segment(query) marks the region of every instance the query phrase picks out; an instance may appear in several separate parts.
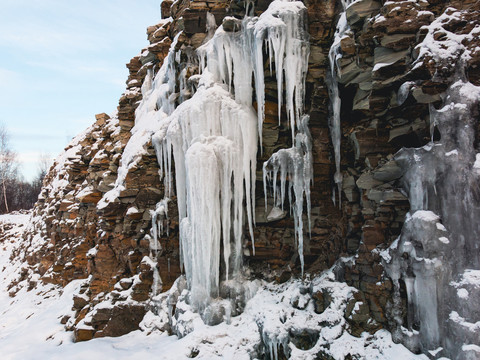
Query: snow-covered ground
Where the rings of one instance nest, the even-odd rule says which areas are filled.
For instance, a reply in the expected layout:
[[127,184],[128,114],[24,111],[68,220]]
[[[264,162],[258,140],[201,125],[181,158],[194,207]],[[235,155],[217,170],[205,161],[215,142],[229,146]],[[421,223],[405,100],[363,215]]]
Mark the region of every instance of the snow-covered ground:
[[29,215],[0,215],[0,227],[6,235],[0,242],[0,350],[2,360],[13,359],[97,359],[101,358],[130,359],[188,359],[195,355],[199,359],[249,359],[262,354],[262,341],[267,345],[265,352],[275,356],[277,347],[288,338],[289,332],[307,328],[319,330],[319,338],[310,350],[299,350],[291,343],[287,344],[293,359],[313,359],[315,353],[322,351],[336,359],[343,359],[348,353],[362,359],[426,359],[426,357],[414,355],[404,347],[393,343],[389,332],[381,330],[373,336],[366,334],[358,339],[344,331],[345,321],[342,314],[353,289],[344,284],[334,282],[330,272],[309,282],[309,289],[326,290],[333,295],[333,302],[321,315],[313,312],[313,302],[308,292],[302,291],[306,286],[299,281],[293,280],[281,285],[270,284],[258,281],[249,288],[254,290],[242,314],[215,326],[206,326],[180,297],[177,307],[181,307],[185,311],[177,319],[177,329],[190,327],[194,330],[181,339],[155,330],[155,325],[161,325],[162,316],[156,316],[149,312],[142,323],[143,331],[139,330],[118,338],[100,338],[86,342],[74,343],[72,333],[66,331],[60,321],[63,316],[72,313],[72,297],[84,280],[73,281],[64,288],[38,282],[34,288],[28,291],[28,281],[36,278],[31,276],[19,283],[19,290],[15,297],[10,297],[8,287],[12,280],[19,279],[21,270],[27,266],[18,258],[9,259],[13,250],[21,244],[23,230],[29,222]]

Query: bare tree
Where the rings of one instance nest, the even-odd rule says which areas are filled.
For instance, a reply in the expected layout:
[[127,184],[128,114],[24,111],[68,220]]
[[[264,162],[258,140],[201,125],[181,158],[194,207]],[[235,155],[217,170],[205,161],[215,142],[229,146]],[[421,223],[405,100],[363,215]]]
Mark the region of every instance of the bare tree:
[[10,138],[8,132],[4,126],[0,123],[0,214],[23,209],[31,209],[38,199],[38,196],[41,190],[44,178],[49,168],[52,161],[50,155],[43,153],[40,154],[38,160],[38,173],[32,181],[26,181],[23,177],[19,170],[19,165],[16,153],[10,148]]
[[2,189],[2,201],[5,207],[5,212],[9,212],[8,197],[7,189],[12,181],[16,183],[17,176],[18,164],[16,160],[16,153],[11,149],[10,144],[10,137],[6,129],[3,124],[0,127],[0,178]]

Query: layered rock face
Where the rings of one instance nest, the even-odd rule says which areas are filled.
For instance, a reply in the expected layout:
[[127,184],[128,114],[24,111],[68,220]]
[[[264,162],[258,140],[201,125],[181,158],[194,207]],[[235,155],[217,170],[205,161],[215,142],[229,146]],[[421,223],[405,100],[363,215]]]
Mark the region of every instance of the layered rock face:
[[[294,145],[286,92],[280,91],[275,63],[273,70],[264,47],[264,105],[258,102],[259,86],[252,90],[253,107],[264,114],[261,136],[262,151],[257,152],[255,168],[254,249],[247,224],[243,225],[242,254],[249,276],[282,282],[303,272],[317,274],[336,265],[337,278],[358,289],[348,307],[349,331],[355,335],[384,327],[391,330],[413,350],[426,352],[442,347],[437,356],[459,354],[458,358],[475,357],[475,347],[460,349],[453,343],[457,332],[465,331],[469,343],[479,345],[475,335],[468,332],[468,325],[476,322],[474,309],[462,315],[449,306],[452,330],[440,334],[448,338],[443,342],[437,334],[413,340],[406,333],[425,332],[431,321],[447,321],[444,315],[412,316],[418,301],[407,283],[421,276],[399,272],[390,261],[394,258],[399,268],[409,269],[418,265],[404,265],[402,257],[441,258],[444,265],[457,261],[445,250],[435,249],[432,254],[391,249],[385,252],[399,236],[402,248],[415,227],[406,213],[418,210],[433,211],[441,217],[433,220],[440,225],[453,202],[412,206],[413,185],[408,185],[410,165],[397,151],[446,141],[451,131],[433,121],[432,112],[448,104],[452,83],[469,81],[473,88],[480,85],[478,36],[480,4],[476,1],[388,1],[360,0],[351,2],[327,1],[304,1],[306,25],[309,35],[308,70],[305,75],[304,113],[309,115],[313,185],[309,187],[311,206],[305,202],[303,212],[303,252],[297,250],[298,224],[295,216],[286,210],[272,215],[272,208],[280,210],[271,198],[264,203],[263,164],[277,151]],[[29,247],[24,254],[44,281],[64,285],[74,279],[89,278],[75,300],[76,318],[65,320],[79,341],[102,336],[118,336],[135,328],[148,308],[148,300],[156,293],[168,290],[181,274],[180,215],[177,194],[168,194],[169,182],[178,182],[179,172],[166,176],[172,164],[163,163],[153,136],[159,129],[138,126],[139,105],[144,107],[146,90],[165,62],[172,61],[167,102],[151,104],[156,110],[168,103],[175,107],[194,96],[202,66],[199,48],[211,39],[218,25],[228,34],[241,33],[245,14],[252,5],[255,16],[264,13],[270,1],[258,1],[254,4],[232,1],[165,1],[161,3],[164,20],[146,30],[150,44],[127,65],[130,72],[126,91],[119,101],[118,111],[114,115],[98,114],[94,125],[75,138],[51,168],[34,211],[34,225],[28,235]],[[452,281],[465,290],[468,286],[466,269],[478,269],[478,259],[474,256],[460,267],[448,266],[435,290],[439,312],[447,308],[440,304],[450,302],[440,288]],[[472,129],[467,145],[470,162],[478,143],[478,101],[471,100],[467,110],[474,116],[467,123]],[[93,306],[108,300],[114,304],[113,309],[92,312]],[[319,312],[323,311],[324,293],[315,293]],[[460,244],[464,241],[452,234],[448,236],[434,235]],[[467,241],[467,251],[478,251],[478,247]],[[471,179],[473,193],[479,180]],[[440,197],[431,187],[429,197]],[[296,201],[291,196],[284,209]],[[446,231],[455,232],[446,222]],[[223,277],[227,270],[219,265]]]

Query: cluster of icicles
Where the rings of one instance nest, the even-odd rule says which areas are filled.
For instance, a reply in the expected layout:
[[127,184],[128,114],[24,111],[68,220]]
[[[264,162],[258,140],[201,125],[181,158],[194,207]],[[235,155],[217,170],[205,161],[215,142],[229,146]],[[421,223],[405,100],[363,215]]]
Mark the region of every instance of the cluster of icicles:
[[[310,186],[312,179],[311,143],[308,128],[308,117],[303,114],[306,76],[309,52],[309,41],[306,29],[306,8],[302,2],[277,0],[272,2],[267,10],[259,17],[246,16],[243,20],[241,31],[226,33],[221,25],[217,30],[213,15],[207,17],[210,40],[197,50],[198,60],[190,56],[188,61],[200,65],[200,74],[186,78],[186,69],[180,70],[181,52],[176,50],[179,34],[173,41],[168,55],[157,73],[149,71],[142,87],[143,99],[136,111],[136,123],[122,157],[115,189],[105,196],[100,206],[105,206],[123,190],[127,170],[136,164],[150,138],[155,148],[165,187],[165,197],[153,212],[152,248],[157,251],[164,221],[168,214],[168,201],[175,193],[178,206],[180,226],[180,258],[189,286],[192,305],[202,312],[212,298],[218,296],[222,244],[226,279],[234,278],[240,273],[245,242],[243,228],[247,224],[254,251],[255,195],[257,148],[261,143],[265,101],[264,68],[264,53],[268,54],[271,72],[275,68],[278,90],[279,123],[284,91],[287,117],[292,132],[293,148],[278,151],[264,166],[264,180],[273,179],[274,201],[283,204],[287,191],[295,221],[296,236],[303,272],[303,206],[305,197],[310,215]],[[176,83],[179,78],[181,103],[176,107]],[[255,93],[258,112],[253,107],[252,73],[255,84]],[[280,186],[277,191],[277,178],[280,174]],[[188,98],[189,91],[195,93]]]

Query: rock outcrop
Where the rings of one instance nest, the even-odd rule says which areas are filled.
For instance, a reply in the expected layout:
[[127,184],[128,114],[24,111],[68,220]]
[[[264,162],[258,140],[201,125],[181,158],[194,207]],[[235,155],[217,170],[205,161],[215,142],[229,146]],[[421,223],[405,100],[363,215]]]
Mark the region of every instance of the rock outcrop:
[[[381,328],[392,329],[395,323],[390,311],[397,291],[384,269],[381,254],[400,236],[410,204],[402,187],[403,170],[394,155],[402,148],[420,147],[441,136],[430,122],[430,108],[439,106],[460,65],[464,68],[467,81],[480,86],[478,33],[480,26],[480,3],[476,1],[390,1],[358,0],[346,9],[347,30],[340,41],[341,56],[336,63],[341,106],[340,167],[342,176],[340,202],[336,193],[334,150],[330,135],[328,78],[330,71],[329,55],[342,5],[334,0],[305,0],[310,40],[305,106],[310,118],[314,177],[311,192],[311,235],[305,234],[304,256],[306,273],[315,274],[330,268],[342,258],[349,258],[337,273],[338,279],[359,290],[346,310],[351,333],[358,336],[363,331],[374,332]],[[121,160],[135,124],[135,111],[142,98],[141,87],[149,71],[157,72],[174,41],[181,55],[177,61],[177,76],[183,71],[185,81],[193,81],[200,68],[194,52],[212,35],[211,13],[216,25],[229,32],[239,31],[246,3],[228,0],[214,1],[164,1],[161,6],[164,20],[146,30],[150,44],[127,64],[130,74],[115,115],[98,114],[94,124],[71,142],[49,171],[34,211],[35,226],[28,235],[29,246],[26,257],[43,281],[64,285],[74,279],[89,278],[74,301],[76,317],[66,323],[79,341],[101,336],[118,336],[135,329],[146,311],[152,291],[166,291],[180,275],[179,220],[175,195],[166,205],[168,217],[156,217],[157,204],[165,196],[165,185],[151,138],[143,144],[134,164],[123,174],[124,182],[119,184]],[[276,79],[265,63],[265,118],[262,131],[263,152],[257,156],[255,255],[250,240],[246,243],[244,259],[252,276],[282,282],[292,276],[302,276],[297,252],[293,217],[286,214],[269,220],[263,204],[262,166],[276,150],[292,145],[285,107],[281,108],[281,122],[277,117],[278,92]],[[160,249],[152,258],[152,224],[167,229],[160,238]],[[177,82],[174,96],[178,105],[192,94],[180,91],[186,85]],[[255,2],[255,14],[259,15],[268,7],[269,1]],[[112,189],[119,189],[117,196],[103,205],[98,205]],[[407,310],[407,296],[402,288],[400,303],[405,318]],[[319,311],[327,300],[319,293],[314,295]],[[102,302],[108,301],[114,306],[100,311]],[[437,49],[445,50],[445,57],[437,56]]]

